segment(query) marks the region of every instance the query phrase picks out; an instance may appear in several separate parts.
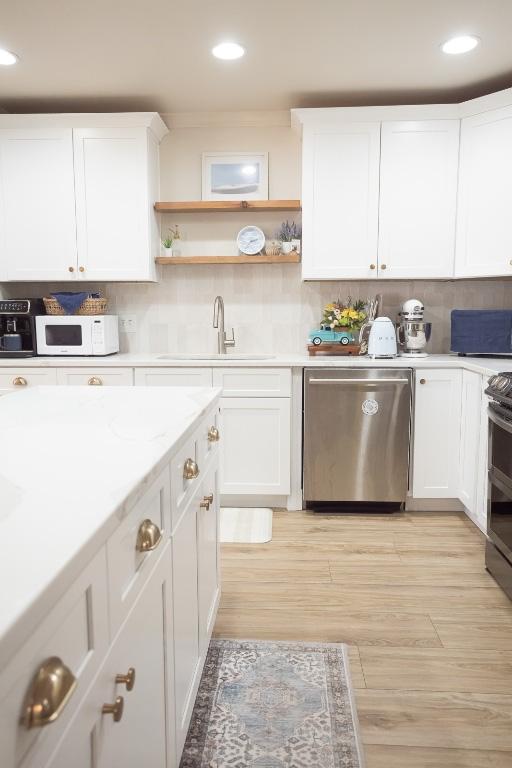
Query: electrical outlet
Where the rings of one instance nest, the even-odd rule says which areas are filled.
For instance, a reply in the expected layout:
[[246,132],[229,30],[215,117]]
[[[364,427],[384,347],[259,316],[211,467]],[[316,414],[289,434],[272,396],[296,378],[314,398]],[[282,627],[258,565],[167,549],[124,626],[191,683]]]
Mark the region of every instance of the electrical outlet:
[[137,321],[135,315],[131,314],[132,315],[126,315],[120,316],[119,320],[120,330],[121,333],[135,333],[137,329]]

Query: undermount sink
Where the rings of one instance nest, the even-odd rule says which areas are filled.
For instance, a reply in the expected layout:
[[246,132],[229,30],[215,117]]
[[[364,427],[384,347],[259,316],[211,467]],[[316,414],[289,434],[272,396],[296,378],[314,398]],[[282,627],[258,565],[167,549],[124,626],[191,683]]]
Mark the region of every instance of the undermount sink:
[[244,360],[267,360],[276,358],[272,355],[261,355],[237,353],[228,353],[224,354],[214,353],[188,354],[186,353],[177,353],[173,354],[167,354],[159,355],[157,359],[162,360]]

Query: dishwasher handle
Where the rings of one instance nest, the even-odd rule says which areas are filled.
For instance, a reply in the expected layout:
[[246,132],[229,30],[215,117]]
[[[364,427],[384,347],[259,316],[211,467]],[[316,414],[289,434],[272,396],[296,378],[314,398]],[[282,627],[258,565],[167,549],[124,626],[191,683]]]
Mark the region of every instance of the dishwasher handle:
[[376,378],[372,379],[354,378],[312,378],[308,379],[308,383],[315,384],[333,383],[352,384],[365,384],[363,385],[389,383],[398,384],[406,384],[410,383],[409,378],[400,378]]

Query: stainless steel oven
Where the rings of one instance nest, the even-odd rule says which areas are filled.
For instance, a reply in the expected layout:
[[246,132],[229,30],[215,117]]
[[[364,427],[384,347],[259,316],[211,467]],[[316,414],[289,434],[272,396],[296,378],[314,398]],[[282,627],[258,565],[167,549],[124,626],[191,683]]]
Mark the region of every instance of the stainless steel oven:
[[488,505],[488,539],[486,545],[486,567],[507,594],[512,600],[512,374],[500,374],[500,376],[491,378],[486,392],[494,398],[489,404],[489,462]]

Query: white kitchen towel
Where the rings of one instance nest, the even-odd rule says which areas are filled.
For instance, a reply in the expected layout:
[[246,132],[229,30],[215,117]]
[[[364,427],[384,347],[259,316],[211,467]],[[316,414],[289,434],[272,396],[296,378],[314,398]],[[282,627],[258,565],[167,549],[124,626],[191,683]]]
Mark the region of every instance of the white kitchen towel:
[[252,544],[269,542],[272,538],[272,508],[232,508],[222,507],[220,513],[220,543],[233,543]]

